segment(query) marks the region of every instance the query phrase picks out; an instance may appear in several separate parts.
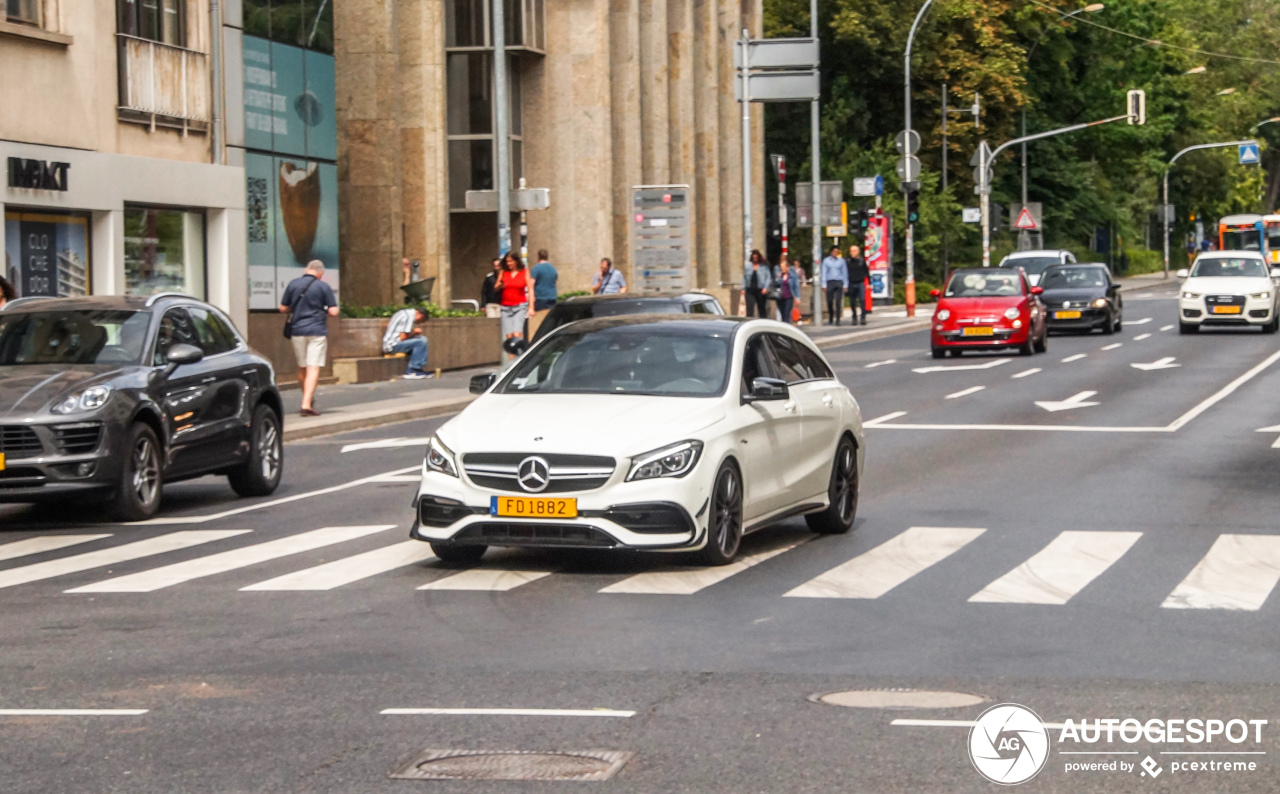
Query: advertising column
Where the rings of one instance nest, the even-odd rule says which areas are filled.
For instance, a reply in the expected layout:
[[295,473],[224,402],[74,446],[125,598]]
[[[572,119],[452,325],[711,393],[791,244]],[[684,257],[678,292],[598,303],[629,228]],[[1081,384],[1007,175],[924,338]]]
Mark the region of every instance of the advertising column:
[[891,218],[878,212],[869,217],[864,243],[866,261],[870,274],[872,299],[892,299],[891,268]]

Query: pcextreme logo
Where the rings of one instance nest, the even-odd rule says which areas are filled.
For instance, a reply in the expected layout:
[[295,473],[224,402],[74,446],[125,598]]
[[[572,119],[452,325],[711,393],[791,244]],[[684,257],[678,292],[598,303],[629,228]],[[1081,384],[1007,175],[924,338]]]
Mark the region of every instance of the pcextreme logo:
[[987,709],[977,720],[969,735],[968,750],[971,761],[977,771],[990,781],[1004,785],[1017,785],[1035,777],[1044,767],[1049,757],[1050,739],[1048,730],[1039,716],[1026,707],[1015,704],[1000,704]]

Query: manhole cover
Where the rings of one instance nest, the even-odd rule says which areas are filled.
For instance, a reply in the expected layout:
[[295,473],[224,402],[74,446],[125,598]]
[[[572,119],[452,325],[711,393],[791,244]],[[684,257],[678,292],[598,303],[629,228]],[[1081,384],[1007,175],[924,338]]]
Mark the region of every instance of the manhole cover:
[[629,752],[588,750],[559,752],[460,750],[427,749],[405,766],[391,773],[390,778],[406,779],[591,781],[611,779],[633,755]]
[[957,708],[976,705],[984,702],[987,698],[965,693],[941,691],[928,691],[905,689],[875,689],[836,692],[813,697],[814,701],[830,705],[855,708],[898,709]]

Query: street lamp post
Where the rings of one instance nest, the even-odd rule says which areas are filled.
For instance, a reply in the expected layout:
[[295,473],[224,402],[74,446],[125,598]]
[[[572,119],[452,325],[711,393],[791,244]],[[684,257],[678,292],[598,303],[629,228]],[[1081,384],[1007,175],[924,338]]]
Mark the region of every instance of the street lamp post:
[[[1164,278],[1168,279],[1169,271],[1170,251],[1169,247],[1170,225],[1169,198],[1169,172],[1180,157],[1192,151],[1220,148],[1250,144],[1257,145],[1256,140],[1244,140],[1193,145],[1181,150],[1170,159],[1163,176],[1163,250]],[[1278,117],[1267,121],[1274,121],[1280,119]]]
[[[934,0],[926,0],[918,12],[909,31],[904,56],[904,126],[903,142],[904,162],[908,162],[911,155],[909,146],[912,127],[911,110],[911,54],[914,36],[923,17]],[[904,218],[907,222],[905,231],[906,253],[906,273],[904,285],[904,292],[907,316],[912,317],[915,313],[915,292],[913,226],[909,218]],[[908,190],[905,183],[912,180],[904,179],[903,190],[905,207]],[[909,177],[911,173],[904,171],[905,175]]]
[[[823,325],[822,313],[821,276],[822,245],[821,212],[820,127],[820,107],[819,100],[815,98],[811,103],[811,160],[813,203],[812,245],[812,325],[817,328]],[[811,37],[816,43],[819,37],[818,8],[818,0],[810,0],[810,27]]]

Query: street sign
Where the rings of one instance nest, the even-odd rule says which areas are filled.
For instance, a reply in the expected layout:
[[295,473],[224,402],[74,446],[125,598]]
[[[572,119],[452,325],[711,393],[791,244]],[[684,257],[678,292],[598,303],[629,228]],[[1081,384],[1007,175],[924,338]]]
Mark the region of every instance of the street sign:
[[916,154],[919,150],[921,143],[920,135],[915,130],[911,130],[898,133],[895,140],[895,147],[900,154],[912,155]]
[[[1011,204],[1010,209],[1010,217],[1014,219],[1013,228],[1018,230],[1035,231],[1043,231],[1043,204],[1039,202],[1028,202],[1025,206],[1020,204]],[[1024,220],[1024,213],[1027,217]]]
[[[819,63],[819,46],[817,40],[810,38],[755,39],[749,42],[749,67],[755,69],[815,69]],[[737,39],[734,43],[734,68],[740,70],[742,66],[742,41]]]
[[775,174],[776,179],[781,183],[785,183],[786,177],[786,160],[785,156],[777,154],[772,154],[771,159]]
[[[510,210],[515,211],[547,210],[550,205],[549,188],[526,188],[511,190],[509,194]],[[465,205],[467,210],[496,212],[498,208],[497,190],[485,190],[481,191],[467,190],[465,196]]]
[[977,207],[972,208],[962,208],[962,221],[965,223],[981,223],[981,209]]
[[[812,101],[820,98],[819,72],[815,69],[807,70],[758,72],[750,75],[750,93],[752,102],[785,102]],[[734,89],[736,101],[742,101],[742,77],[740,69],[735,75]]]
[[690,206],[688,185],[633,186],[630,227],[632,275],[640,294],[681,293],[692,289],[692,242],[690,238]]
[[1258,164],[1260,160],[1259,146],[1255,141],[1250,143],[1240,144],[1238,148],[1238,156],[1240,164]]
[[985,158],[988,165],[991,161],[991,152],[993,152],[985,140],[979,143],[979,151],[974,154],[969,163],[972,166],[979,166],[981,162],[980,155],[985,149]]
[[1163,212],[1162,220],[1171,224],[1176,222],[1176,209],[1174,204],[1165,204],[1158,206],[1158,213],[1162,208]]
[[920,160],[913,155],[909,155],[899,159],[896,169],[900,181],[910,181],[918,179],[921,171],[921,165]]
[[813,228],[813,205],[797,205],[795,208],[795,219],[794,228]]
[[877,177],[856,177],[853,181],[853,192],[854,196],[872,196],[877,195],[876,188],[876,183]]
[[[816,225],[822,226],[841,224],[841,205],[844,200],[843,184],[841,180],[825,180],[820,183],[820,206],[817,212]],[[805,228],[815,226],[813,190],[811,182],[798,182],[795,187],[796,197],[797,228]]]
[[[983,182],[981,175],[981,168],[975,167],[972,172],[975,185],[975,192],[978,185]],[[988,166],[986,170],[986,176],[985,183],[989,186],[993,180],[993,167]]]
[[1038,230],[1039,226],[1031,214],[1030,210],[1026,207],[1022,207],[1020,211],[1017,215],[1013,225],[1014,229],[1031,231]]
[[877,174],[875,177],[875,195],[879,196],[883,195],[884,189],[884,181],[881,175]]
[[847,222],[848,218],[847,203],[841,203],[840,210],[839,220],[838,224],[828,225],[825,230],[826,237],[843,237],[848,235]]

